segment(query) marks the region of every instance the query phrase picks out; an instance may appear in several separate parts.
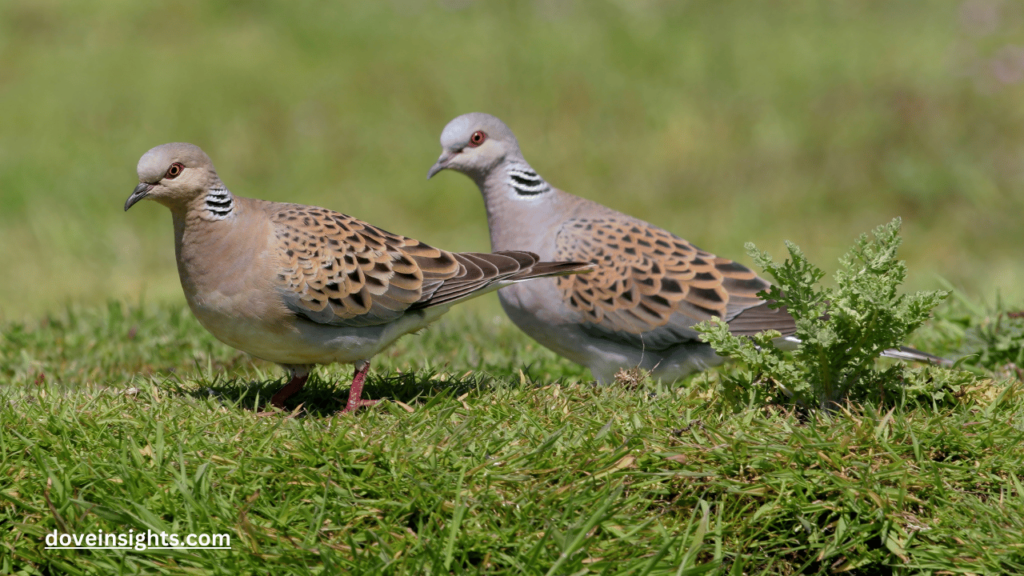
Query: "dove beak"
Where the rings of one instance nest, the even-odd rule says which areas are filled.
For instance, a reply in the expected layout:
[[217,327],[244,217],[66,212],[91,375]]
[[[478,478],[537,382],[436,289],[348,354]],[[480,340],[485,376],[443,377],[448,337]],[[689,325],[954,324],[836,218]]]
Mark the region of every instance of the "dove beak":
[[427,177],[428,181],[430,179],[439,172],[447,168],[452,159],[458,152],[453,153],[448,151],[444,151],[436,163],[432,166],[428,172]]
[[154,186],[153,184],[145,183],[139,183],[134,189],[132,193],[126,201],[123,209],[126,211],[136,203],[146,197]]

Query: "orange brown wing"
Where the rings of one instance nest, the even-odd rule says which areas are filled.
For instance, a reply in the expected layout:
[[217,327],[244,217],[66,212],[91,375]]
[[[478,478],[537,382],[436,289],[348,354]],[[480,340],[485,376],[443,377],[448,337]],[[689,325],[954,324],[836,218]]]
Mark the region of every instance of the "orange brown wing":
[[[728,322],[739,319],[747,309],[753,312],[765,302],[756,295],[769,287],[769,283],[744,266],[699,249],[681,238],[644,222],[627,218],[606,217],[573,219],[564,224],[556,238],[557,258],[592,262],[598,266],[592,274],[558,278],[558,286],[567,304],[582,315],[585,325],[590,331],[628,342],[659,349],[694,339],[693,324],[717,316]],[[793,320],[787,315],[768,311],[773,322],[765,322],[766,327],[783,328]]]
[[407,309],[435,291],[447,280],[458,275],[462,267],[453,254],[405,237],[390,233],[349,216],[321,208],[298,205],[286,205],[272,216],[282,264],[277,277],[279,288],[288,306],[296,313],[318,323],[352,326],[374,325],[389,322],[401,316]]
[[277,278],[279,292],[287,305],[295,314],[317,323],[342,326],[372,326],[394,321],[407,311],[452,303],[509,283],[529,278],[587,271],[589,266],[580,262],[540,263],[537,255],[529,252],[511,251],[488,254],[446,252],[410,238],[393,234],[349,216],[321,208],[290,204],[281,206],[272,216],[281,265]]

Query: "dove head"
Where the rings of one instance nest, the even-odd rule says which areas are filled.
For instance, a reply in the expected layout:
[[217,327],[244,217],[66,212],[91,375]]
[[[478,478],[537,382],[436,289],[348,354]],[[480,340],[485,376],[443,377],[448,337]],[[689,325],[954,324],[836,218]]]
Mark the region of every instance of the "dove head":
[[522,159],[518,142],[510,129],[499,118],[483,113],[469,113],[458,117],[449,122],[441,134],[440,142],[443,150],[441,156],[428,173],[428,179],[442,170],[451,169],[465,174],[478,182],[486,178],[490,171],[507,159]]
[[137,168],[139,183],[125,203],[125,211],[142,199],[148,198],[170,207],[187,205],[219,182],[211,160],[199,147],[186,143],[168,143],[153,148],[143,155],[139,161]]

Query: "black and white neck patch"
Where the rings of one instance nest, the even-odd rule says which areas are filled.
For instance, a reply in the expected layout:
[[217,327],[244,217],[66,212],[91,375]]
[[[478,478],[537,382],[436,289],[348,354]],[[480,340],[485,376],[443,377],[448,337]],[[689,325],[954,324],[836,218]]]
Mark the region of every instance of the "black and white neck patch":
[[541,194],[550,190],[550,185],[531,168],[527,164],[514,163],[509,165],[507,169],[508,183],[519,195],[526,196],[535,196]]
[[225,188],[211,188],[205,198],[205,215],[208,219],[215,220],[222,220],[230,216],[233,210],[233,195]]

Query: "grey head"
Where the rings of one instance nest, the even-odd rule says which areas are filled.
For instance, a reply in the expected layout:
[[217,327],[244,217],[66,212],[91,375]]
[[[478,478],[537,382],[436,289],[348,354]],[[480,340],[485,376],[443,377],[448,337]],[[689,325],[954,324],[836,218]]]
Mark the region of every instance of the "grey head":
[[511,130],[499,118],[483,113],[468,113],[455,118],[446,125],[440,137],[442,153],[438,160],[428,172],[428,179],[443,170],[450,169],[463,173],[478,182],[482,181],[491,170],[508,160],[522,160],[518,142]]
[[187,205],[201,195],[205,195],[209,189],[221,186],[212,162],[206,153],[196,145],[185,143],[169,143],[152,148],[140,158],[137,167],[139,182],[126,202],[124,207],[125,211],[140,200],[148,198],[170,207]]
[[488,205],[502,200],[515,201],[523,200],[537,206],[537,201],[547,197],[546,193],[552,190],[551,186],[532,169],[523,157],[517,140],[510,129],[499,118],[483,113],[470,113],[458,117],[448,123],[441,135],[442,154],[428,173],[428,179],[442,170],[451,169],[467,175],[478,185]]

